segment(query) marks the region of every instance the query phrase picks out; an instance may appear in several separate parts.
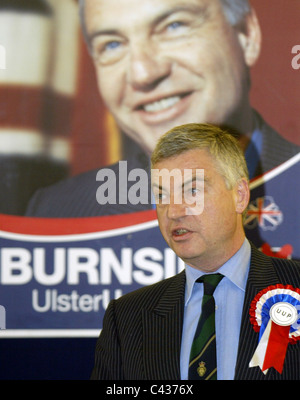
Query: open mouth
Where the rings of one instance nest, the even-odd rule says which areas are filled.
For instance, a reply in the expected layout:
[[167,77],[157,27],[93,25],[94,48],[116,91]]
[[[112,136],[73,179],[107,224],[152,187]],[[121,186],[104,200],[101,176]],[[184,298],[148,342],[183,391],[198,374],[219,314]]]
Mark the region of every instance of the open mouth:
[[182,228],[178,228],[180,229],[176,229],[172,231],[173,236],[178,237],[182,236],[190,232],[189,230]]
[[187,95],[191,93],[187,93],[180,95],[176,95],[168,97],[146,104],[142,105],[138,108],[148,113],[154,113],[166,110],[172,107],[181,101],[184,97],[189,96]]
[[155,102],[144,105],[143,109],[147,112],[153,113],[154,112],[158,112],[169,108],[173,106],[180,101],[181,97],[179,96],[173,96],[171,97],[162,99],[159,101],[155,101]]

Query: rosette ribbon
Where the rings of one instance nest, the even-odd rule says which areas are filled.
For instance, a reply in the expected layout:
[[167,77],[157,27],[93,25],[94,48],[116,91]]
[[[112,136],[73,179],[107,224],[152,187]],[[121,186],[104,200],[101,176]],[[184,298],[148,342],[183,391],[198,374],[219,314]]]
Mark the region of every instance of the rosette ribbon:
[[288,344],[293,344],[300,340],[300,289],[287,285],[278,284],[267,288],[258,293],[253,300],[250,307],[250,320],[255,331],[259,333],[259,342],[254,354],[249,364],[249,367],[259,366],[264,374],[267,374],[269,368],[274,367],[280,374],[282,372]]

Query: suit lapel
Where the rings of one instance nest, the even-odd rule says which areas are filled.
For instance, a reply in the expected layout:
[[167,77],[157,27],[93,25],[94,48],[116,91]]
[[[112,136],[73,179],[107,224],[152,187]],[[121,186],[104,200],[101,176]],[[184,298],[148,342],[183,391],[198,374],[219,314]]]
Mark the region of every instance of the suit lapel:
[[[252,246],[251,258],[249,274],[245,294],[241,325],[239,344],[236,368],[235,379],[265,379],[265,376],[258,367],[253,368],[249,368],[249,363],[256,349],[258,342],[258,333],[255,332],[250,321],[249,312],[251,303],[257,293],[268,286],[280,283],[270,258],[269,258]],[[268,378],[272,376],[273,371],[268,371]]]
[[142,318],[143,332],[143,350],[145,373],[146,379],[153,379],[176,380],[180,380],[180,355],[181,337],[183,321],[184,293],[185,293],[185,273],[184,271],[169,280],[171,283],[160,298],[156,306],[153,310],[144,309]]

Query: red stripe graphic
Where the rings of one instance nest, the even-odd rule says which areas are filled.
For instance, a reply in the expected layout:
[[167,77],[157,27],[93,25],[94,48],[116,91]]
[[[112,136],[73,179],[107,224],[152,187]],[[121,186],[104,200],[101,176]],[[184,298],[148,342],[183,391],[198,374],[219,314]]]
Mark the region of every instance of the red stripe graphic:
[[0,106],[1,104],[0,123],[1,127],[16,127],[33,129],[40,129],[42,125],[42,119],[41,114],[45,97],[45,91],[40,87],[29,87],[18,85],[5,85],[1,84],[0,89]]
[[156,220],[156,210],[150,210],[136,213],[98,217],[76,218],[57,219],[53,218],[32,218],[4,215],[0,213],[0,231],[11,232],[19,234],[40,235],[61,235],[80,234],[105,231],[122,228],[139,224]]

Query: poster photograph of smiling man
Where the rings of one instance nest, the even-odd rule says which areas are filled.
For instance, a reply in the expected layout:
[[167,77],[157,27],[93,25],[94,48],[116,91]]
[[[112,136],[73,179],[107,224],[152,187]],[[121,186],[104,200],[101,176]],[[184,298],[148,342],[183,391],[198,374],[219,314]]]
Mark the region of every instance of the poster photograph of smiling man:
[[155,199],[151,189],[151,154],[159,138],[175,126],[192,123],[209,123],[225,129],[236,137],[244,153],[249,173],[250,197],[244,220],[245,235],[262,253],[280,258],[300,260],[299,210],[300,134],[299,99],[300,80],[299,5],[297,0],[284,1],[257,0],[78,0],[2,0],[0,7],[0,167],[0,304],[5,310],[5,329],[1,329],[1,352],[7,367],[0,374],[1,378],[88,379],[93,365],[95,344],[101,330],[104,313],[110,301],[136,289],[153,284],[183,271],[184,263],[165,242],[158,228]]

